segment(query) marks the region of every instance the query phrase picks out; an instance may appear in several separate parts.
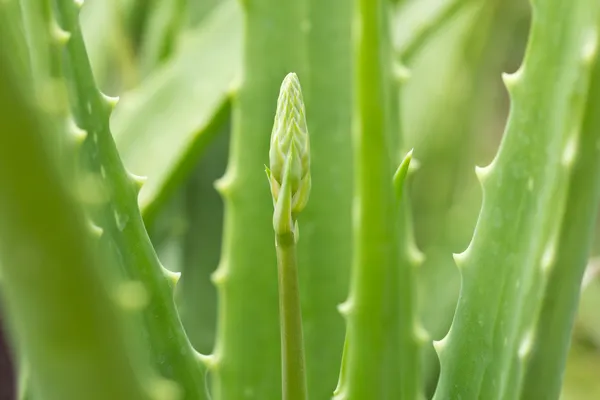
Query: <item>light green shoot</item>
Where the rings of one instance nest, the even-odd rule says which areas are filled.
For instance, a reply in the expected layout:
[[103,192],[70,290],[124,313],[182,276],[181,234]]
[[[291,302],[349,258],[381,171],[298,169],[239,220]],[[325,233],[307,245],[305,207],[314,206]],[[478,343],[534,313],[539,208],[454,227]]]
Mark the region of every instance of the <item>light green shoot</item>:
[[310,165],[310,146],[305,114],[305,109],[300,84],[296,74],[290,73],[285,78],[281,87],[271,139],[270,152],[270,168],[266,169],[274,204],[273,226],[276,238],[276,248],[278,268],[280,325],[281,335],[282,369],[282,399],[287,400],[302,400],[307,398],[307,393],[303,338],[297,268],[296,243],[298,239],[297,216],[306,206],[311,188]]

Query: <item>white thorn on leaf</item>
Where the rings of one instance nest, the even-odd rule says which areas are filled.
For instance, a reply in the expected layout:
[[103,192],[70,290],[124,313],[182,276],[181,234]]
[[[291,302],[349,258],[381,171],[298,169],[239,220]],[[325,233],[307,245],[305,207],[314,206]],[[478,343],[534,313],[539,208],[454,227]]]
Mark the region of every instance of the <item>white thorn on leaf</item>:
[[463,269],[466,263],[467,258],[469,253],[470,245],[468,246],[466,250],[460,253],[453,253],[452,255],[456,265],[459,270]]
[[475,173],[477,177],[481,184],[483,184],[487,178],[488,178],[491,173],[493,163],[492,163],[487,166],[483,167],[476,166],[475,169]]
[[226,267],[225,269],[221,264],[211,275],[211,280],[213,284],[217,287],[222,287],[225,282],[226,282],[228,274]]
[[114,109],[117,105],[119,101],[120,98],[117,96],[118,97],[113,97],[106,95],[103,93],[101,93],[104,100],[106,104],[108,104],[111,109]]
[[518,70],[513,73],[502,73],[502,79],[505,85],[505,86],[509,92],[514,89],[514,88],[518,83],[521,79],[522,75],[522,70],[520,67]]
[[395,78],[400,84],[407,82],[411,77],[411,70],[404,65],[400,63],[396,63],[394,64],[393,73]]
[[345,317],[349,316],[352,311],[353,307],[353,303],[351,299],[349,299],[342,303],[337,306],[338,311],[341,315]]
[[93,237],[99,238],[103,235],[104,231],[101,227],[95,224],[91,221],[89,221],[88,224],[90,232],[91,233]]
[[442,338],[441,340],[437,341],[434,340],[432,344],[438,356],[440,358],[445,349],[446,348],[449,334]]
[[175,272],[168,269],[162,266],[162,270],[164,275],[174,287],[178,282],[181,276],[181,272]]
[[148,179],[146,176],[139,176],[134,174],[130,172],[128,172],[128,176],[131,181],[135,186],[138,192],[139,192]]
[[196,356],[199,361],[204,365],[205,365],[207,369],[212,370],[216,369],[216,368],[218,364],[218,360],[216,356],[212,354],[211,355],[207,355],[197,352],[196,351]]
[[231,193],[233,184],[233,177],[232,179],[233,174],[226,172],[223,176],[215,181],[213,186],[218,193],[224,198],[229,197]]
[[70,39],[71,37],[71,33],[63,29],[55,22],[53,22],[50,27],[50,35],[51,37],[55,42],[56,43],[60,45],[66,45]]

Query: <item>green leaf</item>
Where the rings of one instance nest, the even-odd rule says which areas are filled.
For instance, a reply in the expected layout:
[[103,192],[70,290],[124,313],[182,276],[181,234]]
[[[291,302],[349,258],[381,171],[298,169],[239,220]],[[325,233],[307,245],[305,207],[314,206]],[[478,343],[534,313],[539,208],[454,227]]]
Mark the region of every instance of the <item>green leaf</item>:
[[45,137],[59,135],[48,127],[53,126],[32,103],[8,61],[16,64],[10,52],[4,24],[0,24],[0,35],[5,41],[0,49],[0,183],[3,193],[0,203],[0,254],[3,306],[19,360],[27,359],[35,367],[30,371],[33,384],[41,398],[51,400],[78,399],[102,400],[107,399],[133,399],[145,400],[149,397],[138,375],[142,368],[125,335],[122,311],[114,300],[103,279],[102,260],[97,251],[97,238],[92,234],[82,206],[74,200],[71,189],[75,182],[62,181],[62,167],[54,163]]
[[[212,394],[217,399],[237,399],[254,398],[264,400],[281,399],[280,337],[279,330],[276,258],[273,249],[273,235],[272,226],[273,204],[263,167],[269,155],[269,141],[274,119],[274,111],[281,82],[288,73],[295,72],[302,82],[306,73],[306,0],[289,2],[274,0],[251,0],[242,2],[245,19],[243,24],[245,28],[243,76],[238,90],[233,97],[233,127],[227,171],[217,186],[225,202],[225,215],[223,249],[220,264],[213,278],[219,294],[218,329],[214,355]],[[215,62],[222,69],[221,63]]]
[[455,317],[448,335],[436,345],[441,365],[441,373],[434,399],[465,398],[503,399],[515,398],[522,383],[522,377],[538,333],[536,329],[546,283],[556,260],[561,221],[557,216],[564,212],[571,172],[579,152],[581,126],[590,67],[586,54],[590,44],[590,35],[597,35],[598,2],[591,0],[539,0],[533,2],[533,18],[529,44],[523,64],[516,74],[504,77],[512,102],[505,134],[499,152],[490,166],[478,170],[484,193],[483,205],[472,241],[466,251],[455,258],[462,276],[462,287]]
[[135,174],[147,176],[148,180],[140,192],[139,203],[146,223],[151,225],[156,213],[195,164],[199,155],[213,138],[229,109],[229,96],[233,81],[240,69],[241,55],[241,14],[235,1],[226,1],[219,6],[203,25],[185,34],[176,54],[163,66],[150,75],[139,87],[123,96],[112,117],[111,123],[118,148],[126,166]]

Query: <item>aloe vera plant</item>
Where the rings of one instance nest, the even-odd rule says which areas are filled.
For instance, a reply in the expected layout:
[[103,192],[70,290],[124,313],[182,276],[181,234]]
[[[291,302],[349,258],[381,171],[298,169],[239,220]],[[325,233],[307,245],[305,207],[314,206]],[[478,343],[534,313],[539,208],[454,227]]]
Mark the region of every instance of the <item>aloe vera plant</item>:
[[[532,0],[530,12],[516,2],[343,0],[250,0],[201,3],[141,1],[8,0],[0,4],[0,299],[22,400],[143,399],[153,400],[322,399],[580,399],[575,373],[594,356],[573,332],[587,260],[599,250],[593,240],[600,197],[600,3],[594,0]],[[496,103],[500,75],[487,69],[521,57],[513,48],[526,41],[525,57],[515,73],[505,75],[508,117]],[[470,246],[455,257],[461,280],[460,292],[446,276],[450,251],[474,227]],[[488,167],[476,169],[483,197],[480,205],[470,166],[499,141],[499,150]],[[595,297],[586,298],[576,326],[591,322]],[[530,18],[530,33],[508,34],[509,29]],[[429,257],[423,273],[417,243]],[[207,177],[222,174],[212,189]],[[451,319],[452,325],[444,338],[438,336]],[[501,140],[489,133],[500,130],[506,121]]]

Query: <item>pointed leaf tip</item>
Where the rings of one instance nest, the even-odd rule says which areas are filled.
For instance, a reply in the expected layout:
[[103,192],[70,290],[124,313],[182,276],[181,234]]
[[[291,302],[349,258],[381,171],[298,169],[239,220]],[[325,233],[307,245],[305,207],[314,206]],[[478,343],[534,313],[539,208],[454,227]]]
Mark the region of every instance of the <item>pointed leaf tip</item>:
[[398,201],[402,198],[402,194],[406,178],[412,158],[413,150],[412,148],[407,154],[399,166],[394,175],[393,179],[393,183],[395,191],[396,198]]

